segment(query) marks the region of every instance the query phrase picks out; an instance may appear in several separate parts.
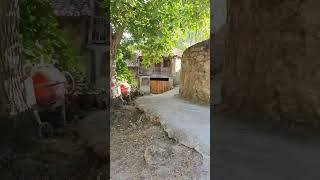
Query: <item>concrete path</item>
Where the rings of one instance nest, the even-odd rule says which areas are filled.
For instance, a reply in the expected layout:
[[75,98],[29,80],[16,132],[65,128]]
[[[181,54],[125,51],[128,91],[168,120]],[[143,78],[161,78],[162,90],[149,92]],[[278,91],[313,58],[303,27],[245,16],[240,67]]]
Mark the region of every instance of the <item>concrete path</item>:
[[176,88],[172,90],[162,94],[156,95],[144,96],[137,99],[136,102],[137,107],[145,111],[154,115],[159,116],[162,125],[167,132],[169,137],[176,139],[180,143],[191,148],[193,148],[203,155],[203,163],[204,179],[208,179],[210,175],[209,169],[210,151],[210,107],[193,104],[178,97],[179,91],[180,89]]

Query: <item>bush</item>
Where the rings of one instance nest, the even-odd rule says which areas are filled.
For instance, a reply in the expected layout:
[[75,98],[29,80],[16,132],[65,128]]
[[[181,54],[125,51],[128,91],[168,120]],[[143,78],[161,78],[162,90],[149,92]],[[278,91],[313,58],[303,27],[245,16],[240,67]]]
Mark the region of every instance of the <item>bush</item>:
[[137,81],[136,81],[134,73],[128,69],[127,65],[125,61],[124,54],[123,55],[122,50],[119,50],[116,60],[116,64],[117,80],[120,81],[129,83],[132,87],[136,87],[137,85]]
[[19,0],[20,12],[20,33],[22,38],[23,50],[23,55],[24,63],[36,62],[40,59],[47,63],[55,64],[59,69],[64,70],[73,70],[77,69],[79,65],[71,48],[70,44],[66,40],[62,31],[59,30],[57,20],[50,5],[48,1],[38,0]]

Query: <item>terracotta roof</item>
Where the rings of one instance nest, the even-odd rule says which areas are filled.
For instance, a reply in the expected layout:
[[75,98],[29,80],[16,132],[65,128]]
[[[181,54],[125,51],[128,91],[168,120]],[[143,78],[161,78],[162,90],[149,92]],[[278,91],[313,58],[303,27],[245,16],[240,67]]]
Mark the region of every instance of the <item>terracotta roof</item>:
[[55,15],[58,16],[89,16],[93,15],[94,9],[94,1],[92,0],[49,0],[49,2],[54,11]]

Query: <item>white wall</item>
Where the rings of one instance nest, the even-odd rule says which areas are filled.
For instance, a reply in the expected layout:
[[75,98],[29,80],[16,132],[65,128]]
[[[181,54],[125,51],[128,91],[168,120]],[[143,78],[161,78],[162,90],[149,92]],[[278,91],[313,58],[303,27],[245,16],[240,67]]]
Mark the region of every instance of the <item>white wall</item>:
[[181,59],[179,58],[175,58],[175,73],[179,72],[181,69]]

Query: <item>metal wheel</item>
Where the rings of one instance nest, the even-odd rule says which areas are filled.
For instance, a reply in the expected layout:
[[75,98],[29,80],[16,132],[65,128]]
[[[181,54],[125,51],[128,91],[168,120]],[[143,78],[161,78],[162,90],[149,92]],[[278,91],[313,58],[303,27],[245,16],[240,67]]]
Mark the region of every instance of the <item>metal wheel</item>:
[[64,75],[66,79],[66,94],[68,94],[69,95],[74,93],[75,89],[75,81],[72,75],[70,75],[72,74],[66,71],[64,71]]

